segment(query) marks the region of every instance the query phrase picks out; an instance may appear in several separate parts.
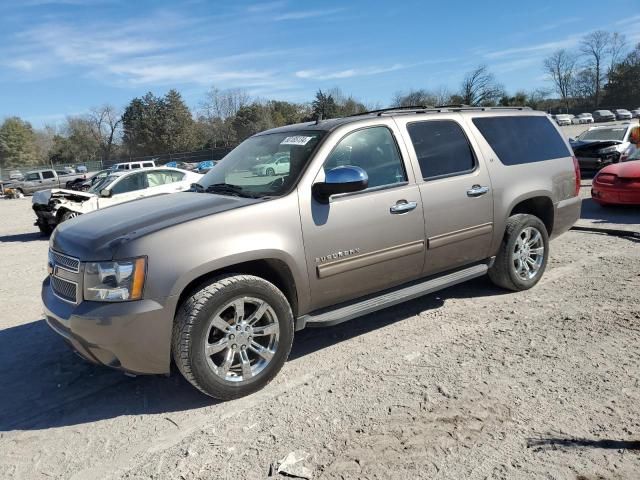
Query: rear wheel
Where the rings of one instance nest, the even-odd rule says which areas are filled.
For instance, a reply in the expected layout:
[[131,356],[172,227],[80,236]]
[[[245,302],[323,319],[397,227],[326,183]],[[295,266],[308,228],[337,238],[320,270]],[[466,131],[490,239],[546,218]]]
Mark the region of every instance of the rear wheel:
[[275,170],[272,168],[267,168],[265,174],[266,172],[266,176],[274,176],[275,174]]
[[535,216],[526,214],[518,214],[512,216],[508,219],[504,237],[494,264],[489,270],[489,276],[493,283],[501,287],[515,291],[525,290],[534,286],[541,278],[546,268],[549,252],[549,243],[547,230],[543,222]]
[[290,352],[294,333],[293,315],[287,299],[274,285],[261,278],[248,275],[230,275],[216,279],[189,297],[179,308],[174,325],[172,351],[178,369],[186,379],[205,394],[223,400],[241,397],[259,390],[271,381],[282,367]]

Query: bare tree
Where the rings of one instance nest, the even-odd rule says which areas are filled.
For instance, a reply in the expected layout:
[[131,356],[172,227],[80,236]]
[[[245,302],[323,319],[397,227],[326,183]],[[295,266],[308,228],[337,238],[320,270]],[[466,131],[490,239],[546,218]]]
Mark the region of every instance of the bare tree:
[[608,52],[610,60],[610,65],[607,74],[609,76],[617,64],[621,61],[627,46],[626,37],[622,34],[615,32],[611,34]]
[[478,67],[472,71],[467,73],[463,80],[461,87],[460,96],[464,104],[476,106],[479,105],[494,105],[504,94],[504,88],[496,82],[495,77],[488,71],[485,65]]
[[231,89],[221,90],[213,86],[205,95],[205,99],[201,103],[201,108],[203,116],[209,119],[219,118],[223,120],[235,116],[242,107],[248,105],[251,101],[250,95],[245,90],[239,89]]
[[611,47],[611,35],[609,32],[598,30],[585,35],[582,40],[580,46],[580,51],[586,59],[586,66],[594,71],[594,98],[596,109],[599,105],[604,74],[603,70],[606,59]]
[[555,90],[559,94],[567,109],[568,110],[573,87],[574,77],[574,72],[576,67],[577,59],[574,55],[564,49],[559,49],[544,61],[544,68],[551,78],[554,84]]
[[118,132],[122,122],[122,115],[120,111],[111,105],[106,105],[93,108],[88,118],[94,138],[99,144],[102,154],[103,161],[109,161],[115,141],[117,132]]

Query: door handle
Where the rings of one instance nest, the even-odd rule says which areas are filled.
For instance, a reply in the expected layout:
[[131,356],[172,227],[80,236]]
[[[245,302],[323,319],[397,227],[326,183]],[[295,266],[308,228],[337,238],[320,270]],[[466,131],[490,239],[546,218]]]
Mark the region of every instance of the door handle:
[[483,186],[482,186],[475,184],[477,185],[474,185],[466,192],[468,197],[478,197],[485,194],[489,191],[489,187]]
[[417,206],[417,202],[413,201],[400,200],[394,205],[390,207],[390,214],[400,214],[408,212],[415,209]]

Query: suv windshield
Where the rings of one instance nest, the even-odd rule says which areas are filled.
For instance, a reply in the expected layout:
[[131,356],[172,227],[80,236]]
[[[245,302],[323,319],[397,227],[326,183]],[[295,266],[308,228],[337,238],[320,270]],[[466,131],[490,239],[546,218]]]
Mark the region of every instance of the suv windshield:
[[253,197],[278,196],[286,193],[294,186],[320,140],[325,134],[324,130],[277,133],[255,136],[244,141],[208,172],[198,183],[205,192]]
[[626,132],[626,128],[599,128],[597,129],[589,130],[585,132],[578,137],[579,140],[587,141],[610,140],[619,141],[623,141]]

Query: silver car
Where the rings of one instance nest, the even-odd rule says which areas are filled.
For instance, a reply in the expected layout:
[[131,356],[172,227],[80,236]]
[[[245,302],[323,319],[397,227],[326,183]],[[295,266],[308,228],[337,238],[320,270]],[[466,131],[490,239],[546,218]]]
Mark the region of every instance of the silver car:
[[614,113],[617,120],[631,120],[632,118],[632,114],[626,109],[616,109],[612,111]]

